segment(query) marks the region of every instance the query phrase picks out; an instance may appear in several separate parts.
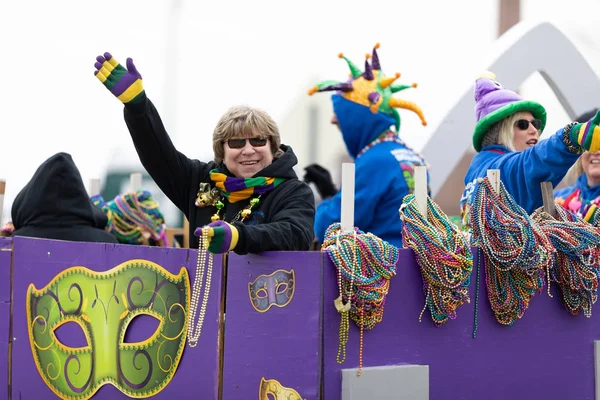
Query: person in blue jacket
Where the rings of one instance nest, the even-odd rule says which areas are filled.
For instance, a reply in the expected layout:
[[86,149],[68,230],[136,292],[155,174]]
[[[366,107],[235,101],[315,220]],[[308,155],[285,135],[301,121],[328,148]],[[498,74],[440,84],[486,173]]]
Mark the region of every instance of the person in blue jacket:
[[469,212],[478,184],[478,179],[486,177],[488,169],[500,169],[500,178],[507,191],[528,214],[543,205],[540,183],[550,181],[554,186],[558,184],[585,150],[597,151],[600,147],[600,113],[588,122],[582,123],[573,122],[560,129],[546,140],[538,140],[546,124],[546,112],[543,106],[536,102],[522,99],[518,94],[503,88],[492,73],[487,73],[475,81],[475,95],[477,123],[473,135],[473,146],[478,153],[473,159],[464,180],[466,186],[460,201],[463,228],[469,230]]
[[[330,81],[321,82],[309,91],[311,95],[317,92],[336,91],[332,96],[334,115],[332,122],[340,128],[348,153],[355,161],[355,226],[365,232],[369,232],[398,247],[402,247],[402,226],[398,212],[404,197],[414,191],[414,167],[427,165],[422,157],[409,148],[399,137],[400,117],[396,108],[409,109],[420,117],[422,124],[427,125],[422,112],[416,104],[405,100],[392,97],[393,93],[416,86],[395,83],[401,74],[386,77],[381,69],[376,46],[365,62],[365,71],[361,70],[342,54],[338,55],[347,62],[351,73],[350,79],[344,82]],[[341,221],[341,192],[336,190],[329,173],[319,165],[313,164],[306,168],[305,181],[315,183],[319,193],[324,200],[317,206],[314,229],[317,240],[322,244],[326,229],[333,223]]]
[[[577,161],[571,170],[573,174],[577,178],[576,182],[572,185],[562,189],[556,190],[554,194],[555,202],[587,221],[595,225],[600,227],[600,152],[595,152],[585,151]],[[576,119],[579,121],[586,121],[595,115],[599,110],[597,108],[584,113]]]

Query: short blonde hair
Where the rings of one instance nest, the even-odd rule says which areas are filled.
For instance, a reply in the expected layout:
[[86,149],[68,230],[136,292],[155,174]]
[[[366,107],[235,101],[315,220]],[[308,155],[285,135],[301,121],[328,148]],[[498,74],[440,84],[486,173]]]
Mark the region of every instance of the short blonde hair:
[[279,149],[281,142],[279,130],[275,121],[264,111],[246,106],[234,106],[224,113],[218,122],[213,133],[213,140],[214,162],[221,163],[224,157],[224,145],[227,140],[233,138],[251,137],[258,134],[269,139],[271,151],[275,159],[284,153]]

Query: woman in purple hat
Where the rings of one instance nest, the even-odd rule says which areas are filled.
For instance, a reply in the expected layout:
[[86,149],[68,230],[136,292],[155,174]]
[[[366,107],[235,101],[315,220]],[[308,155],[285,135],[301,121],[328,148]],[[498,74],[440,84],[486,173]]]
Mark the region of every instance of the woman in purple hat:
[[556,186],[585,150],[598,151],[600,147],[600,111],[590,121],[583,123],[572,122],[547,139],[540,142],[539,138],[546,124],[546,112],[543,106],[536,102],[522,99],[519,95],[502,87],[490,72],[476,80],[474,92],[477,122],[473,136],[473,145],[478,154],[474,157],[465,178],[465,188],[460,203],[463,228],[469,229],[469,209],[472,203],[479,178],[485,178],[489,169],[498,169],[505,188],[522,208],[530,214],[543,204],[540,183],[548,180]]

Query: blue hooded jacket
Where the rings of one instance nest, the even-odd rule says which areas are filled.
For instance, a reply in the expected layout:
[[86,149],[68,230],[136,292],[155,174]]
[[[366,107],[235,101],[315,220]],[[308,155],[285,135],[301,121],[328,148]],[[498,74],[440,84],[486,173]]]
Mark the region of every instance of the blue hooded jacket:
[[460,201],[463,228],[469,226],[469,212],[478,186],[477,179],[486,177],[488,169],[500,169],[500,178],[507,191],[528,214],[532,214],[535,209],[541,207],[543,203],[540,184],[545,181],[551,181],[554,187],[560,182],[577,159],[579,155],[569,151],[562,140],[564,127],[549,138],[521,152],[513,152],[501,145],[495,145],[485,146],[473,159],[464,180],[466,186]]
[[[393,142],[380,142],[358,157],[363,149],[381,135],[389,131],[395,121],[391,116],[381,113],[373,114],[369,108],[346,99],[337,94],[332,96],[333,107],[348,152],[355,161],[355,226],[365,232],[369,232],[397,247],[402,247],[402,225],[399,215],[399,209],[405,196],[414,191],[414,166],[425,165],[424,160],[404,144]],[[341,217],[341,190],[333,197],[322,201],[317,208],[315,220],[315,234],[319,241],[323,243],[325,231],[332,223],[339,222]]]

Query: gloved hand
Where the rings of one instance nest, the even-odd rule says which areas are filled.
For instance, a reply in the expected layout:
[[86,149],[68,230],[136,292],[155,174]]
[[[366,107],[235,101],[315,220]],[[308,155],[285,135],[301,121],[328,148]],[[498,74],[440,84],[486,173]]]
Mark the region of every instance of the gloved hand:
[[96,57],[97,62],[94,64],[96,69],[95,75],[115,97],[125,104],[130,103],[134,103],[143,97],[144,91],[141,76],[137,70],[131,58],[127,58],[126,64],[127,70],[114,59],[110,53],[104,53],[104,56],[100,56]]
[[239,233],[236,227],[221,220],[218,220],[203,227],[195,228],[194,235],[198,237],[202,236],[202,231],[204,228],[208,228],[208,241],[209,239],[208,251],[216,254],[225,253],[233,250],[238,243]]
[[324,199],[330,197],[331,197],[337,193],[337,190],[334,185],[330,174],[328,170],[317,164],[312,164],[305,168],[304,182],[309,183],[314,183],[320,196]]
[[600,148],[600,109],[592,119],[584,123],[579,123],[573,126],[570,133],[571,142],[579,144],[584,150],[592,152],[597,152]]

